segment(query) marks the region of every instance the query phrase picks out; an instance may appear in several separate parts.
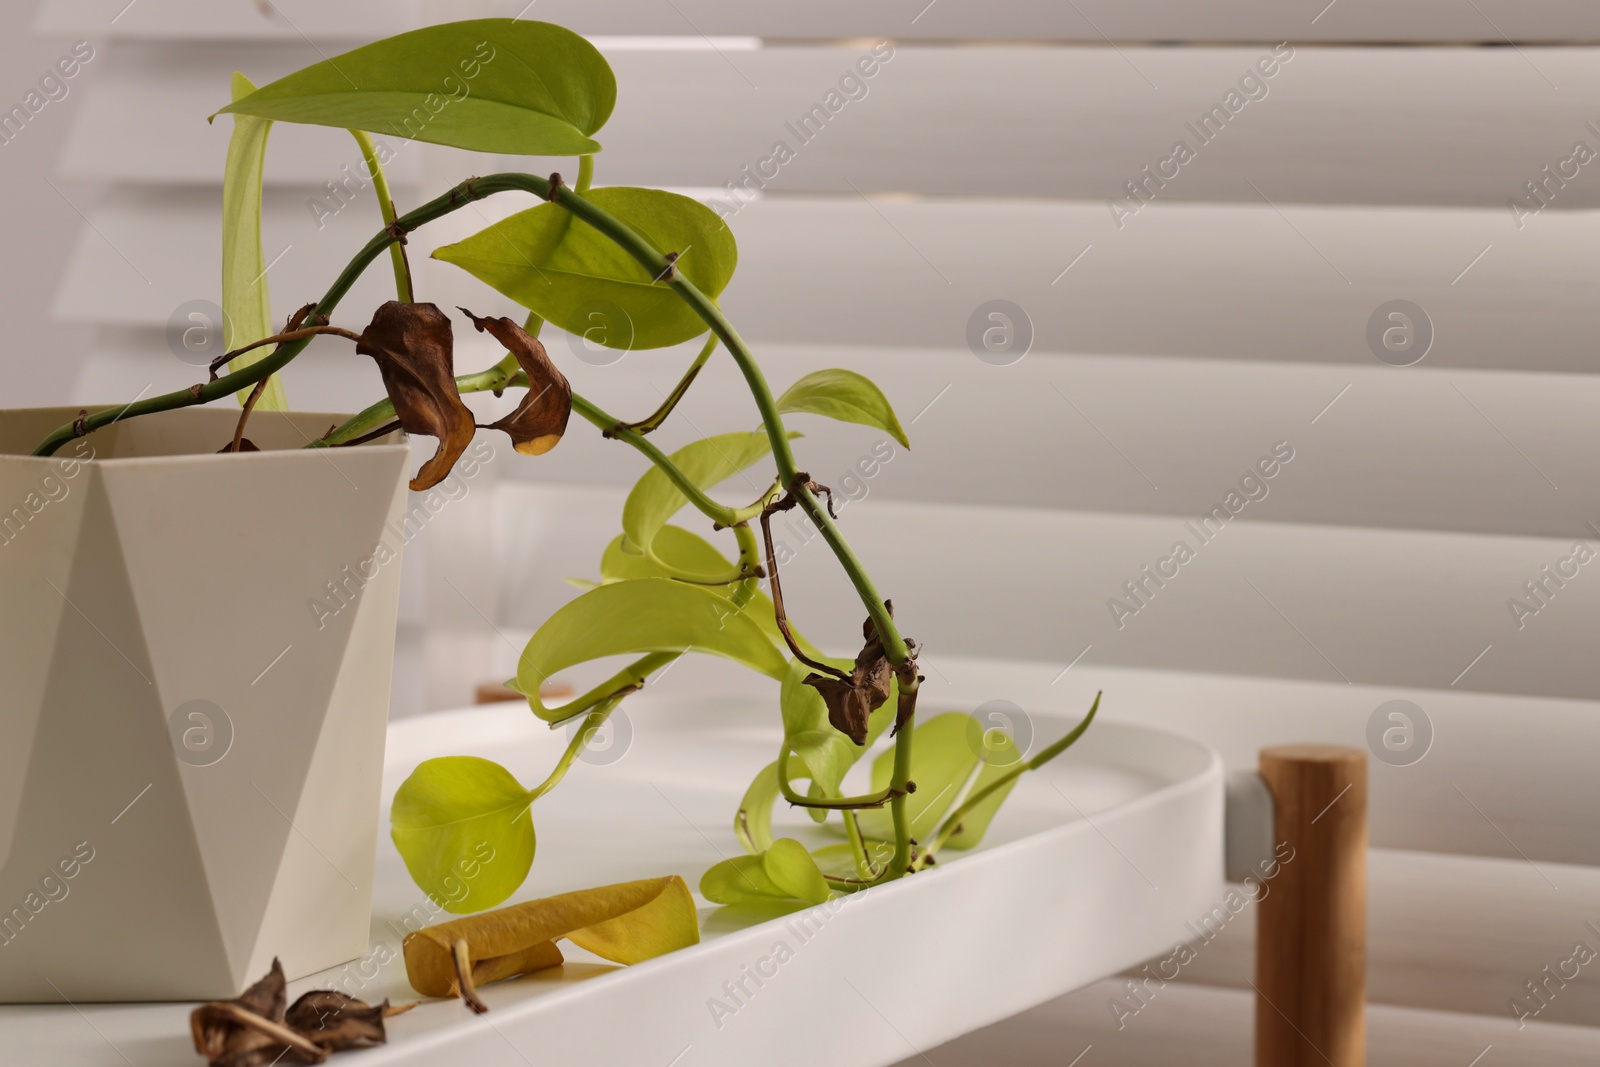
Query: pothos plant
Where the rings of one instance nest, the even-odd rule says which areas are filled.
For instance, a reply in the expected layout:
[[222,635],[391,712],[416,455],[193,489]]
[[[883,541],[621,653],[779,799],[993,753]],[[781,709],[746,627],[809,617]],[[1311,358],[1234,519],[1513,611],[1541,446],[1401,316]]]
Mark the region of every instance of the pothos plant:
[[[734,235],[715,213],[693,199],[654,188],[593,186],[596,139],[615,103],[615,77],[601,54],[582,37],[549,23],[487,18],[407,32],[317,63],[260,88],[235,74],[224,190],[223,305],[228,352],[212,364],[210,379],[188,389],[81,416],[38,445],[40,456],[114,421],[239,396],[244,410],[227,452],[251,448],[243,433],[252,410],[285,407],[277,374],[317,336],[342,336],[376,361],[387,396],[307,446],[339,449],[400,430],[437,438],[437,450],[410,482],[422,491],[447,476],[479,428],[461,393],[522,391],[514,410],[486,428],[504,431],[519,454],[538,456],[558,444],[573,414],[650,461],[622,508],[621,532],[601,553],[600,582],[557,611],[532,635],[510,684],[551,727],[581,718],[581,725],[545,781],[529,788],[495,762],[473,757],[431,758],[407,777],[392,803],[392,837],[417,885],[450,910],[479,910],[499,904],[525,881],[536,851],[531,805],[552,791],[619,702],[683,653],[710,653],[740,663],[776,682],[784,738],[773,762],[758,773],[735,814],[735,831],[749,853],[706,871],[700,889],[712,902],[815,901],[880,884],[932,865],[942,850],[975,846],[1019,775],[1064,752],[1091,723],[1099,700],[1071,733],[1026,759],[1008,736],[960,713],[917,724],[918,653],[836,523],[830,493],[799,466],[783,416],[808,413],[875,427],[910,445],[882,390],[860,374],[838,368],[809,374],[775,398],[754,355],[717,305],[738,261]],[[347,129],[358,143],[386,226],[362,247],[324,294],[275,332],[270,320],[260,230],[263,163],[269,131],[278,120]],[[544,201],[434,252],[528,310],[526,321],[462,313],[508,350],[497,364],[475,373],[455,374],[450,315],[416,297],[405,252],[408,233],[481,199],[514,190]],[[866,609],[863,646],[853,659],[827,656],[788,622],[770,526],[773,514],[798,508],[817,528]],[[537,337],[545,322],[603,344],[655,350],[705,337],[696,356],[658,410],[628,422],[573,391]],[[410,211],[397,213],[371,131],[491,154],[578,157],[575,181],[516,172],[472,177]],[[719,347],[741,372],[763,427],[708,437],[666,455],[650,441]],[[358,276],[388,251],[398,292],[359,333],[333,324],[332,316]],[[617,654],[639,657],[574,700],[551,706],[539,690],[557,672]],[[843,841],[811,852],[792,838],[773,840],[772,811],[780,798],[839,830]],[[749,504],[722,504],[707,489],[762,462],[774,468],[770,488]],[[846,796],[845,775],[886,731],[894,742],[872,762],[868,792]],[[731,540],[732,554],[671,520],[687,506]],[[595,331],[597,307],[629,327]],[[469,868],[477,873],[470,895],[450,891]],[[478,865],[486,843],[497,860]]]

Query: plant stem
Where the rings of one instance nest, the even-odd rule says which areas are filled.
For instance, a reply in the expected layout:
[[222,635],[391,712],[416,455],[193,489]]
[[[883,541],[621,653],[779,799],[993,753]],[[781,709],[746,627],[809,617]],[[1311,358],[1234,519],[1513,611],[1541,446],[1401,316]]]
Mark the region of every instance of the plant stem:
[[[45,438],[31,453],[37,456],[51,456],[66,442],[124,419],[208,403],[248,389],[290,363],[309,344],[309,337],[279,345],[271,354],[257,362],[209,382],[178,391],[142,399],[126,405],[108,407],[62,426]],[[471,179],[398,218],[394,224],[373,237],[347,265],[312,310],[319,317],[329,316],[366,268],[401,236],[495,192],[518,189],[546,195],[549,189],[547,181],[526,175],[502,175],[489,179]]]
[[870,880],[874,877],[859,826],[856,814],[853,810],[847,810],[841,813],[845,824],[847,837],[853,851],[858,875],[861,879]]
[[[571,189],[533,175],[504,173],[464,181],[446,193],[393,220],[358,252],[311,311],[324,322],[361,274],[382,253],[417,228],[497,192],[516,190],[530,192],[561,207],[601,232],[644,268],[651,278],[666,283],[709,326],[740,368],[766,429],[780,481],[819,528],[872,618],[889,662],[897,667],[909,662],[911,652],[865,570],[822,505],[797,476],[798,471],[777,403],[751,351],[715,303],[676,269],[675,258],[658,250],[631,228]],[[33,455],[50,456],[65,443],[122,419],[203,404],[254,386],[292,361],[309,344],[309,337],[279,344],[271,354],[248,367],[190,388],[95,412],[58,428],[34,449]],[[737,513],[710,500],[637,431],[623,430],[615,434],[649,457],[699,509],[719,525],[728,526],[744,520]],[[882,876],[886,880],[904,874],[909,863],[909,837],[903,792],[891,798],[897,839],[895,859]],[[904,723],[897,738],[891,792],[905,786],[910,769],[910,723]],[[576,395],[573,408],[604,431],[616,427],[617,421]],[[635,688],[644,681],[632,668],[615,677],[611,692],[591,691],[590,706],[623,688]],[[580,187],[592,177],[592,160],[579,160]],[[656,658],[648,655],[634,665],[642,665]],[[485,373],[499,377],[503,367]]]
[[250,415],[260,399],[267,386],[268,379],[262,379],[252,390],[243,405],[233,438],[229,446],[228,450],[234,453],[240,452],[242,445],[244,432]]
[[[666,281],[711,329],[727,349],[744,376],[768,434],[781,481],[800,497],[801,506],[818,526],[860,596],[880,635],[888,662],[897,666],[909,660],[910,652],[866,572],[825,510],[809,491],[794,485],[797,467],[775,399],[751,351],[715,303],[675,269],[675,262],[653,247],[628,226],[570,190],[556,188],[539,194],[558,204],[611,239],[657,279]],[[485,181],[509,176],[497,175]]]
[[[374,186],[374,191],[385,225],[392,226],[396,221],[396,210],[385,174],[377,157],[375,146],[367,132],[351,128],[350,132],[359,145]],[[403,242],[397,242],[389,247],[395,276],[397,297],[401,303],[410,303],[414,301],[412,280]]]
[[607,434],[632,446],[643,454],[662,471],[696,508],[718,526],[731,527],[742,521],[734,508],[719,504],[713,500],[664,454],[637,431],[623,428],[616,419],[577,393],[573,395],[573,410]]
[[[570,189],[552,185],[548,179],[526,174],[502,173],[467,180],[441,196],[400,217],[369,241],[345,269],[313,311],[320,316],[329,315],[357,278],[378,254],[418,227],[495,193],[513,190],[527,191],[561,206],[608,237],[655,277],[664,280],[717,335],[743,373],[767,432],[782,484],[792,486],[798,470],[775,399],[749,349],[715,303],[676,270],[674,262],[629,227]],[[65,442],[121,419],[205,403],[246,388],[286,365],[305,348],[306,341],[285,343],[261,361],[202,386],[138,401],[123,408],[107,408],[83,419],[81,433],[76,423],[67,423],[40,443],[33,455],[51,455]],[[874,622],[890,663],[899,666],[911,654],[866,572],[823,507],[804,486],[791,488],[830,546]],[[617,434],[660,464],[642,437]],[[709,500],[700,491],[685,492],[703,513]],[[741,519],[728,510],[727,520],[711,515],[721,525],[731,525]]]
[[579,156],[579,168],[574,187],[576,192],[581,193],[588,191],[592,182],[594,170],[594,156],[589,154]]
[[603,701],[589,712],[588,716],[571,740],[559,761],[545,781],[528,793],[527,799],[530,804],[551,790],[562,780],[574,761],[620,702],[624,694],[617,694]]
[[778,779],[781,793],[786,801],[795,806],[820,809],[845,810],[880,808],[894,797],[893,787],[872,793],[852,797],[820,798],[804,797],[795,792],[789,780],[788,769],[790,751],[787,741],[780,751],[778,762]]
[[621,428],[631,429],[643,434],[647,434],[660,426],[681,400],[716,347],[718,340],[715,334],[710,334],[698,355],[673,390],[651,415],[640,421],[620,424]]
[[891,784],[898,784],[900,789],[891,805],[891,810],[896,832],[896,854],[889,867],[890,872],[899,872],[909,868],[910,856],[909,818],[906,807],[911,766],[913,728],[908,724],[895,737],[895,751]]
[[924,851],[924,862],[946,843],[960,828],[962,819],[981,802],[998,790],[1005,787],[1025,772],[1037,769],[1049,762],[1076,742],[1088,728],[1096,716],[1102,694],[1098,692],[1083,720],[1063,737],[1011,771],[1001,776],[966,798],[944,822],[935,838]]

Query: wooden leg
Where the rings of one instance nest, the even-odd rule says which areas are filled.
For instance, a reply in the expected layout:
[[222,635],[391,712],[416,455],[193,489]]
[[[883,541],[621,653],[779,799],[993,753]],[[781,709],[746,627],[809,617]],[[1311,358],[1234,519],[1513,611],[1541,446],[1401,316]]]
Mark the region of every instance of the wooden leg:
[[1277,866],[1259,903],[1256,980],[1255,1057],[1256,1067],[1363,1067],[1365,1060],[1365,1022],[1367,803],[1366,754],[1364,750],[1322,745],[1295,745],[1264,749],[1260,755],[1260,773],[1274,799]]

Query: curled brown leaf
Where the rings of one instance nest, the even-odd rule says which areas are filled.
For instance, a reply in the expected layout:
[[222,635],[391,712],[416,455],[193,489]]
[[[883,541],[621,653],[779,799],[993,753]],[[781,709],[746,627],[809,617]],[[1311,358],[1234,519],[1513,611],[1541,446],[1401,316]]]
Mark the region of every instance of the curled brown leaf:
[[374,357],[401,427],[409,433],[433,436],[440,442],[435,455],[423,465],[410,484],[412,491],[426,490],[444,479],[472,439],[476,429],[473,416],[460,397],[454,378],[452,326],[449,319],[435,304],[387,302],[380,307],[357,343],[357,352]]
[[885,703],[890,695],[893,672],[887,660],[881,638],[869,616],[863,627],[865,642],[848,677],[843,679],[818,673],[811,674],[803,681],[820,692],[827,707],[830,723],[858,745],[865,745],[868,733],[870,714]]
[[528,378],[528,390],[513,412],[488,427],[501,430],[510,435],[515,450],[521,454],[533,456],[542,454],[553,448],[564,434],[572,408],[572,390],[567,380],[550,359],[544,345],[511,319],[480,317],[465,308],[461,308],[478,330],[488,332],[511,352]]
[[190,1014],[191,1030],[196,1051],[207,1060],[210,1067],[268,1067],[273,1064],[321,1064],[331,1052],[386,1043],[383,1020],[388,1004],[373,1007],[337,991],[320,990],[306,993],[286,1010],[285,975],[277,959],[268,973],[236,1000],[203,1004]]
[[383,1020],[388,1012],[388,1001],[374,1007],[341,992],[330,990],[315,990],[302,995],[286,1012],[285,1023],[322,1049],[331,1052],[386,1043],[386,1033]]

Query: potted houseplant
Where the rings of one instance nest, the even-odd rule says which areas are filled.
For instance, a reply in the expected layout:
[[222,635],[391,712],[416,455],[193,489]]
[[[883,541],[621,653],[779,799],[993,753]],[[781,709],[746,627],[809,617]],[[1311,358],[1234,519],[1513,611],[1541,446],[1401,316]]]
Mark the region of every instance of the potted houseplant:
[[[775,396],[752,352],[716,304],[738,261],[733,232],[704,204],[660,189],[594,186],[596,140],[615,103],[615,81],[602,55],[578,35],[545,23],[488,18],[404,33],[313,65],[258,89],[236,75],[225,202],[224,295],[232,347],[194,388],[70,417],[27,415],[33,456],[9,460],[24,478],[73,448],[150,432],[184,459],[168,477],[169,493],[192,487],[193,514],[257,504],[288,512],[321,464],[367,463],[373,483],[395,487],[399,431],[437,438],[437,450],[409,481],[420,492],[449,477],[479,432],[506,432],[518,454],[538,456],[559,444],[573,415],[651,464],[628,497],[618,538],[600,549],[600,581],[556,612],[531,638],[512,682],[541,722],[582,724],[544,782],[527,785],[487,759],[444,756],[419,764],[395,796],[389,831],[415,882],[444,910],[472,913],[501,903],[522,885],[536,854],[535,811],[618,704],[679,655],[700,651],[738,661],[772,679],[785,740],[731,817],[748,853],[705,871],[700,892],[715,903],[816,901],[901,878],[978,841],[1018,775],[1056,756],[1083,733],[1095,711],[1063,739],[1031,755],[964,714],[919,721],[917,651],[834,520],[830,493],[799,465],[783,415],[804,412],[873,426],[906,441],[890,404],[875,384],[847,369],[816,371]],[[259,281],[261,162],[272,122],[311,123],[351,130],[359,143],[387,225],[360,249],[322,297],[273,330]],[[815,526],[859,596],[865,618],[859,652],[843,659],[822,654],[787,618],[771,516],[793,509]],[[649,350],[704,339],[679,384],[656,411],[629,422],[574,392],[537,337],[546,323],[602,344]],[[308,923],[330,951],[292,958],[300,974],[357,954],[366,920],[297,910],[299,867],[279,869],[255,925],[220,944],[214,968],[181,989],[165,985],[153,995],[229,995],[292,935],[286,923]],[[436,253],[527,309],[525,321],[442,310],[414,291],[404,248],[408,234],[475,201],[513,190],[542,201]],[[505,172],[471,178],[402,213],[390,199],[379,151],[365,130],[499,154],[578,157],[574,179]],[[319,335],[342,337],[375,361],[387,396],[360,413],[337,420],[285,413],[275,375]],[[742,373],[761,429],[718,434],[665,454],[650,440],[719,349]],[[369,770],[383,743],[368,722],[361,756],[315,742],[299,756],[312,773],[332,760],[362,769],[315,805],[304,791],[279,812],[291,841],[299,818],[345,819],[376,832],[376,783]],[[539,689],[554,673],[617,654],[636,658],[597,686],[561,705],[546,705]],[[781,799],[836,827],[840,843],[815,851],[772,835],[771,812]],[[387,254],[395,272],[396,300],[355,313],[339,304],[358,275]],[[491,334],[508,352],[495,366],[458,375],[451,342],[457,322]],[[170,880],[240,881],[238,840]],[[732,474],[761,465],[768,488],[750,502],[722,503],[707,491]],[[159,613],[182,614],[200,593],[171,568],[147,595],[160,599]],[[393,566],[377,560],[376,531],[351,532],[382,596],[392,620]],[[512,391],[516,406],[489,426],[478,426],[462,394]],[[97,566],[116,553],[109,513],[91,498],[79,524],[99,538]],[[894,739],[873,763],[870,788],[850,793],[844,777],[881,735]],[[0,948],[0,996],[50,996],[35,976],[15,977]],[[254,784],[236,775],[207,796],[222,810],[249,798]],[[39,951],[55,946],[62,975],[87,947],[40,935]],[[110,494],[120,506],[154,506],[143,483]],[[329,723],[352,696],[341,673],[328,691]],[[245,619],[269,593],[256,589],[231,605]],[[248,553],[212,561],[231,574],[251,570]],[[278,462],[282,481],[255,485],[249,472]],[[696,513],[709,538],[670,520],[687,508]],[[238,414],[203,407],[235,394],[244,399]],[[96,675],[102,702],[128,689]],[[276,557],[257,573],[262,582],[283,582]],[[112,989],[116,996],[151,995],[126,983]],[[44,699],[40,722],[64,713]],[[371,854],[351,860],[370,879]],[[62,757],[58,775],[81,777]],[[195,793],[182,769],[173,784]]]

